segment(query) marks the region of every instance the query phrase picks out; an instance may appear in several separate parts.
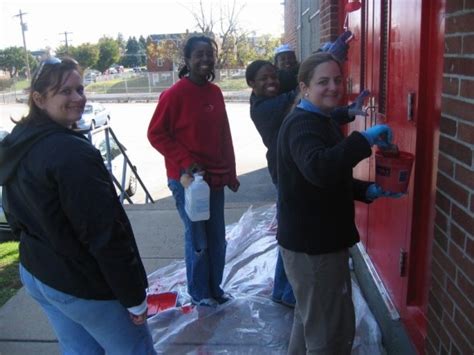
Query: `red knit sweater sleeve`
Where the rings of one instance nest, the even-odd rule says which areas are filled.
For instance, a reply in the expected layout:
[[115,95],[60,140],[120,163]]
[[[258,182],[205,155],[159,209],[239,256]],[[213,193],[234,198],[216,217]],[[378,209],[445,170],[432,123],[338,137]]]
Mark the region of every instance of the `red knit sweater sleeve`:
[[181,104],[174,102],[173,88],[171,88],[161,94],[160,98],[149,125],[147,135],[151,145],[163,155],[167,159],[173,162],[183,168],[187,168],[195,162],[195,160],[187,149],[174,138],[172,133],[173,125],[172,120],[179,115],[178,110]]

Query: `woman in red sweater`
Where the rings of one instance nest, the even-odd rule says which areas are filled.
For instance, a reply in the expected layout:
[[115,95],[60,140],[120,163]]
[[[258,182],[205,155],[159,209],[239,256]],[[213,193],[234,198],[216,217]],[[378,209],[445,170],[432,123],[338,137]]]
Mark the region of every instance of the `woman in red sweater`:
[[[214,79],[214,66],[217,46],[214,40],[204,36],[189,37],[184,47],[184,57],[185,65],[179,73],[179,81],[162,93],[148,129],[148,138],[153,147],[164,156],[168,179],[168,185],[175,198],[177,209],[185,227],[185,260],[187,273],[188,291],[195,305],[216,306],[229,300],[229,295],[225,293],[220,286],[222,281],[226,249],[224,211],[224,187],[228,186],[235,193],[240,186],[236,176],[235,160],[230,130],[222,92],[216,85],[210,82]],[[192,173],[201,172],[210,187],[210,219],[206,221],[192,222],[188,217],[184,208],[184,190],[192,180]]]

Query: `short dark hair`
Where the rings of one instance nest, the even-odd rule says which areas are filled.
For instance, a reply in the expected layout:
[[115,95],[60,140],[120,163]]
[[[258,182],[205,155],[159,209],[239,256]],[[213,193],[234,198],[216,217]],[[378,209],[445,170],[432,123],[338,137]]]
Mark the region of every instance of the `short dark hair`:
[[[199,42],[204,42],[210,45],[213,49],[217,56],[218,48],[217,44],[212,38],[202,35],[198,36],[194,35],[187,39],[183,49],[183,55],[186,60],[190,58],[195,46]],[[189,73],[189,69],[185,63],[180,70],[178,75],[180,79],[185,76]],[[211,71],[211,73],[207,79],[213,81],[215,77],[214,71]]]
[[315,68],[322,64],[327,62],[332,61],[336,62],[342,72],[341,64],[334,56],[329,53],[323,52],[319,52],[310,56],[301,63],[298,73],[298,82],[304,82],[308,86],[311,79],[314,73]]
[[248,86],[250,86],[250,81],[254,81],[258,71],[263,67],[267,65],[274,67],[274,66],[270,61],[264,60],[255,60],[247,66],[245,74],[246,81]]

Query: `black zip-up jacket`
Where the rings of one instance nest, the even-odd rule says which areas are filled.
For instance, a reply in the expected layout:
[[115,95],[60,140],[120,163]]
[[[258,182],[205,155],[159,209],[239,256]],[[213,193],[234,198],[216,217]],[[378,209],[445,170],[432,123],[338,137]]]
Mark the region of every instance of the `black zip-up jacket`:
[[250,99],[250,115],[261,137],[263,142],[267,149],[266,157],[268,167],[273,183],[277,184],[277,166],[276,162],[277,140],[279,130],[285,116],[290,109],[297,95],[297,91],[292,91],[273,97],[255,96],[252,92]]
[[[289,112],[296,99],[299,91],[293,90],[273,97],[257,96],[252,92],[250,99],[250,116],[261,137],[263,142],[267,149],[266,157],[268,167],[273,183],[276,184],[278,179],[277,172],[277,140],[279,130],[285,117]],[[342,125],[353,121],[355,117],[350,117],[347,110],[352,106],[346,106],[337,108],[331,112],[331,116],[338,124]]]
[[83,136],[63,127],[45,116],[27,123],[17,124],[11,133],[0,144],[0,183],[3,187],[3,203],[7,218],[14,232],[20,234],[20,263],[32,274],[42,282],[60,291],[85,299],[106,300],[117,299],[126,308],[139,305],[145,300],[147,284],[146,274],[141,260],[130,223],[117,197],[116,192],[99,152]]
[[285,118],[279,133],[277,157],[278,170],[279,216],[277,236],[279,244],[289,250],[311,254],[321,254],[335,252],[351,246],[359,241],[359,235],[355,225],[354,199],[369,203],[364,194],[371,182],[364,182],[353,178],[352,169],[358,162],[370,156],[372,150],[366,139],[358,132],[353,132],[345,139],[337,122],[329,117],[296,108],[293,112]]

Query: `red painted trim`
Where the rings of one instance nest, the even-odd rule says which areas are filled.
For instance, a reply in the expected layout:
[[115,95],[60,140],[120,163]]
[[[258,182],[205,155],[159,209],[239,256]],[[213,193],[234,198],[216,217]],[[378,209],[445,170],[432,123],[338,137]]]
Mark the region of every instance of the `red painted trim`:
[[427,318],[428,296],[430,286],[432,247],[434,232],[434,227],[436,188],[436,179],[438,164],[439,126],[441,111],[441,102],[444,50],[444,20],[445,0],[423,0],[422,5],[420,78],[418,91],[419,97],[416,109],[416,116],[425,118],[417,120],[416,168],[414,186],[414,199],[409,267],[409,274],[407,296],[407,307],[402,312],[402,318],[407,328],[408,332],[418,351],[424,354],[424,342],[427,332]]

